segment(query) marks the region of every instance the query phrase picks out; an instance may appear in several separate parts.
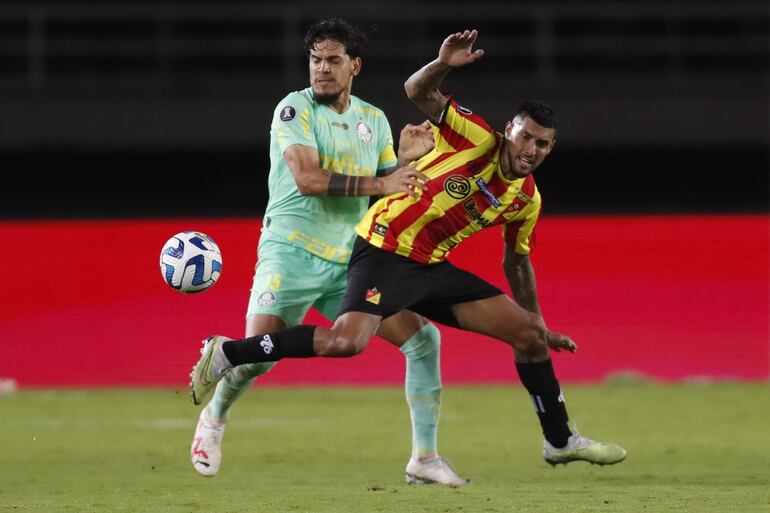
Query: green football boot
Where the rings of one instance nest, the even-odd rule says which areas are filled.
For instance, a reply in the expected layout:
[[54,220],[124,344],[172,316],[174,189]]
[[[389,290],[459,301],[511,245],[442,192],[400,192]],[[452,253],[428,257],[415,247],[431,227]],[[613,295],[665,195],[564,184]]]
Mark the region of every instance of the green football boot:
[[192,400],[195,405],[200,405],[206,396],[216,384],[219,381],[231,370],[233,366],[227,359],[222,348],[222,343],[232,339],[222,336],[212,336],[203,341],[203,346],[200,351],[202,355],[190,374],[191,379],[190,384],[190,391]]
[[565,464],[575,461],[586,461],[592,464],[603,465],[611,465],[623,461],[626,456],[626,451],[621,447],[613,443],[607,443],[594,441],[583,437],[576,433],[569,438],[566,446],[562,448],[555,448],[548,441],[544,441],[543,454],[545,461],[553,466],[560,464]]

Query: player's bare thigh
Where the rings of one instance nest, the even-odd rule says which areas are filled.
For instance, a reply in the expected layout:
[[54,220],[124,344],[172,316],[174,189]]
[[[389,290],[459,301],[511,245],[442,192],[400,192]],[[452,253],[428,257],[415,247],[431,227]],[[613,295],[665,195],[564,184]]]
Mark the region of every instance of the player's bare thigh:
[[482,334],[496,338],[512,346],[519,355],[528,355],[528,360],[539,361],[548,359],[548,351],[545,339],[545,326],[540,316],[524,309],[503,293],[489,298],[457,304],[451,308],[462,329]]
[[246,325],[245,334],[246,338],[282,330],[286,328],[286,325],[280,317],[268,314],[249,314],[246,318]]

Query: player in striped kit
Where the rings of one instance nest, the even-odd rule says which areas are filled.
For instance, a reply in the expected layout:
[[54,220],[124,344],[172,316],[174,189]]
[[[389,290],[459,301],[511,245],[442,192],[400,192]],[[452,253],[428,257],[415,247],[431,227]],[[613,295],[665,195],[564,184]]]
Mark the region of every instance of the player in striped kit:
[[[537,296],[534,271],[529,258],[533,233],[540,211],[541,200],[532,173],[555,147],[557,124],[552,108],[538,102],[525,102],[500,134],[482,119],[439,91],[440,83],[451,69],[472,63],[483,56],[483,50],[472,50],[478,32],[468,30],[448,36],[441,45],[438,58],[413,74],[405,84],[407,95],[433,122],[435,149],[421,159],[418,168],[429,178],[418,198],[400,192],[379,200],[356,227],[357,237],[349,265],[347,290],[333,328],[303,326],[237,341],[218,336],[206,340],[202,357],[194,369],[191,386],[195,394],[205,394],[210,385],[239,364],[296,357],[348,357],[362,352],[381,321],[405,309],[441,323],[497,338],[513,347],[517,371],[535,406],[544,435],[543,456],[552,465],[580,460],[603,465],[621,462],[627,453],[619,445],[589,440],[570,430],[564,399],[550,359],[549,349],[575,352],[576,346],[570,338],[548,329],[542,317]],[[504,270],[516,301],[477,276],[453,266],[446,258],[451,249],[475,232],[496,225],[502,226],[505,240]]]
[[[345,292],[347,264],[356,235],[353,228],[367,210],[370,196],[403,192],[417,197],[422,175],[409,162],[426,154],[434,146],[429,127],[408,125],[401,133],[397,157],[394,151],[390,126],[383,111],[352,94],[352,82],[361,70],[364,33],[344,20],[333,18],[315,23],[305,35],[304,46],[308,56],[310,87],[290,93],[277,104],[271,126],[269,197],[258,249],[258,258],[246,319],[246,336],[298,326],[311,306],[333,321]],[[405,469],[409,483],[460,485],[467,483],[437,451],[437,437],[441,392],[439,355],[440,341],[438,328],[415,313],[404,311],[383,322],[376,334],[400,348],[406,359],[405,392],[412,422],[412,453]],[[222,461],[222,441],[231,408],[256,378],[272,370],[272,362],[240,366],[219,383],[210,402],[201,410],[190,450],[191,463],[199,474],[210,477],[218,474]],[[194,404],[201,404],[202,396],[194,396]]]

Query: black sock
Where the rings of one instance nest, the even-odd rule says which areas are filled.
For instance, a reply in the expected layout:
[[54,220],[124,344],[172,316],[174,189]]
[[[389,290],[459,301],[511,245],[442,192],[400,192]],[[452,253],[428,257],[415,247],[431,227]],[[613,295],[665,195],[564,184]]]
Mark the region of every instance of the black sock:
[[301,325],[292,328],[239,340],[226,341],[222,344],[223,352],[233,366],[250,363],[269,362],[277,361],[283,358],[302,358],[315,356],[313,348],[313,339],[315,326]]
[[555,376],[551,360],[532,363],[516,363],[517,370],[523,384],[531,396],[536,411],[539,418],[545,439],[554,447],[561,448],[567,444],[569,438],[572,434],[568,426],[568,417],[558,381]]

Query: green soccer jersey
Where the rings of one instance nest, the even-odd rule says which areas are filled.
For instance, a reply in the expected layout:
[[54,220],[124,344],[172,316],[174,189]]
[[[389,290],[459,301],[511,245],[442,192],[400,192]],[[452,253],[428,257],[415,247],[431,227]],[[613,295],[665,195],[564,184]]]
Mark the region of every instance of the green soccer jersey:
[[268,181],[269,197],[263,227],[263,237],[283,239],[327,260],[347,263],[355,236],[354,227],[368,209],[369,198],[365,196],[349,197],[301,196],[292,174],[283,157],[284,150],[295,144],[317,148],[321,167],[331,172],[357,176],[374,176],[377,170],[395,166],[397,161],[394,151],[390,126],[382,111],[354,96],[350,96],[350,107],[341,115],[329,107],[315,102],[311,88],[289,94],[280,102],[275,110],[271,126],[270,158],[271,164]]

